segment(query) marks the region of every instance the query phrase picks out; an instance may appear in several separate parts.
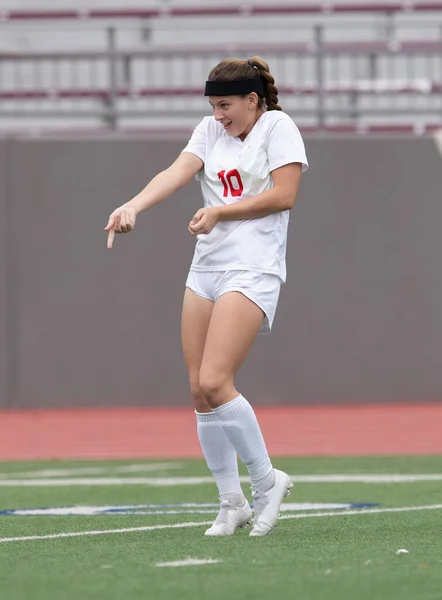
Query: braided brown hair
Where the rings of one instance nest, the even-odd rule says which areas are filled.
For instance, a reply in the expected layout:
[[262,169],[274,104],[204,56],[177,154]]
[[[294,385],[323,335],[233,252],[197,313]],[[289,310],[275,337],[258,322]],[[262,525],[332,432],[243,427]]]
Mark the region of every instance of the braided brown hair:
[[264,98],[259,98],[259,107],[268,110],[283,110],[278,104],[278,90],[275,85],[275,81],[269,70],[269,66],[261,57],[254,57],[248,60],[232,59],[224,59],[217,65],[211,71],[208,78],[209,81],[230,81],[240,79],[257,79],[261,78],[264,84],[265,94]]

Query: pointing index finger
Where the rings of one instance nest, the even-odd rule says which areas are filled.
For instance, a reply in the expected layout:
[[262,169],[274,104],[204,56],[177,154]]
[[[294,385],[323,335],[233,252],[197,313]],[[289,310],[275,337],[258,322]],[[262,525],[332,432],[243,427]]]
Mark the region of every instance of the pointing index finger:
[[112,227],[110,230],[108,235],[107,246],[108,249],[112,249],[113,243],[115,236],[115,231]]

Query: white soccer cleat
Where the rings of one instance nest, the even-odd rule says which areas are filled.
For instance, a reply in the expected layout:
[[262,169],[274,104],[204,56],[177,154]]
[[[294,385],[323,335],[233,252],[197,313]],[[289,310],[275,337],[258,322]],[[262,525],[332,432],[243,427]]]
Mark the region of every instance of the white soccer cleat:
[[220,510],[214,523],[209,529],[205,531],[205,536],[230,536],[234,534],[237,528],[243,528],[251,524],[252,511],[246,498],[244,498],[243,504],[238,506],[227,500],[222,501],[220,505]]
[[281,471],[274,469],[275,477],[275,483],[272,488],[264,492],[258,489],[252,492],[255,514],[254,525],[252,530],[249,535],[252,536],[266,536],[272,531],[276,524],[279,514],[281,504],[283,499],[290,495],[290,488],[294,487],[288,475]]

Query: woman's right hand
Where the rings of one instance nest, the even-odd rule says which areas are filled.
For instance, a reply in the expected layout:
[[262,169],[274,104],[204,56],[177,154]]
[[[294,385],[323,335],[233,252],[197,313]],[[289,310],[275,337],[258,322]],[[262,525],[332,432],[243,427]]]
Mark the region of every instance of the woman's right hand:
[[110,215],[108,223],[104,230],[104,231],[108,231],[107,249],[111,249],[113,245],[115,234],[126,233],[132,231],[135,225],[137,213],[134,208],[130,207],[126,204],[118,208]]

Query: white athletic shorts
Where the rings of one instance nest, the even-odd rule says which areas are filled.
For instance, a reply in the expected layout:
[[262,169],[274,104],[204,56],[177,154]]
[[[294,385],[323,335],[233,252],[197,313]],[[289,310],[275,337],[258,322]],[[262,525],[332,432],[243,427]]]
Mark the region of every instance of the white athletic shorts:
[[214,302],[223,294],[234,291],[241,293],[261,308],[265,315],[263,323],[259,333],[263,334],[270,333],[274,318],[278,301],[281,284],[280,278],[275,275],[244,270],[216,271],[196,271],[190,270],[185,286],[198,295]]

